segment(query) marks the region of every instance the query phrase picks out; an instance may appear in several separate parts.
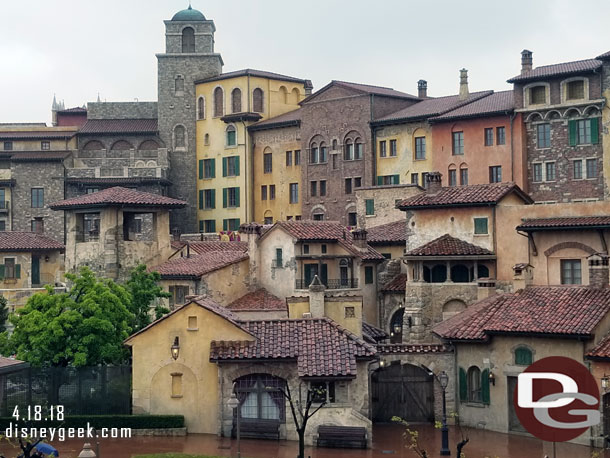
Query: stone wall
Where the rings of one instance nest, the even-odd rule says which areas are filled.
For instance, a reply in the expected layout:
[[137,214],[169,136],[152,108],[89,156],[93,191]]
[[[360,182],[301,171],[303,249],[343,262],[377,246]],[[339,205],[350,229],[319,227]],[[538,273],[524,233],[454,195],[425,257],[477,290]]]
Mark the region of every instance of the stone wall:
[[[358,219],[358,226],[362,228],[368,228],[405,219],[405,213],[395,207],[396,201],[408,198],[423,191],[423,189],[415,185],[391,185],[387,186],[367,186],[355,191]],[[366,215],[366,200],[374,199],[374,215]]]
[[157,102],[89,102],[87,105],[87,119],[153,119],[157,118],[157,110],[158,106]]

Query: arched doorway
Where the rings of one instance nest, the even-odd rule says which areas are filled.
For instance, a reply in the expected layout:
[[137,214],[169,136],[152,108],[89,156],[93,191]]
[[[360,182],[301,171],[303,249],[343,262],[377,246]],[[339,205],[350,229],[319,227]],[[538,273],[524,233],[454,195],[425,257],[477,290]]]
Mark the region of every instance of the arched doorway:
[[400,308],[393,314],[391,319],[390,326],[390,339],[391,343],[402,343],[403,326],[404,314],[404,308]]
[[393,416],[397,416],[408,422],[434,422],[434,375],[415,365],[396,363],[384,368],[377,369],[371,376],[372,404],[372,418],[374,422],[390,422]]

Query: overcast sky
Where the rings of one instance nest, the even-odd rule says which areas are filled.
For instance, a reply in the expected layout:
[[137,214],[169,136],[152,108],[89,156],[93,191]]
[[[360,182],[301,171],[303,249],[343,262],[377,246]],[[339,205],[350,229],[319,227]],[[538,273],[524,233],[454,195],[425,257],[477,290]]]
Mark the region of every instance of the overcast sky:
[[[221,53],[225,63],[224,72],[249,67],[313,80],[315,91],[334,79],[386,86],[417,94],[416,80],[426,79],[431,96],[449,95],[458,92],[460,67],[469,69],[470,91],[488,89],[501,90],[510,88],[505,81],[519,72],[521,49],[533,50],[534,66],[594,57],[610,49],[610,2],[603,0],[503,1],[319,0],[193,0],[193,6],[216,23],[216,51]],[[155,53],[164,52],[164,20],[189,5],[187,0],[0,0],[0,122],[50,122],[50,110],[54,92],[67,108],[97,100],[98,91],[103,101],[156,100],[157,68]]]

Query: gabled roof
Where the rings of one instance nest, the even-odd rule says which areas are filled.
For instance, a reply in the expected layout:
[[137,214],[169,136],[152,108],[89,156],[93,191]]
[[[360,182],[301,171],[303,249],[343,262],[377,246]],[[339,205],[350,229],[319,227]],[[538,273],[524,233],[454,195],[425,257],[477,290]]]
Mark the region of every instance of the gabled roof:
[[211,299],[203,296],[201,296],[193,299],[185,305],[178,307],[169,313],[156,320],[139,331],[133,334],[123,342],[127,344],[135,337],[143,333],[167,319],[175,314],[179,313],[189,305],[195,305],[203,308],[225,319],[246,333],[252,335],[248,329],[242,325],[237,316],[233,314],[230,310],[220,305]]
[[79,196],[50,204],[48,207],[54,210],[66,210],[78,208],[87,208],[115,206],[148,207],[179,208],[186,206],[186,202],[152,193],[138,191],[117,186],[109,188],[93,193]]
[[533,203],[533,200],[514,183],[510,182],[502,183],[485,184],[449,187],[442,187],[438,192],[432,193],[429,192],[421,193],[399,202],[396,207],[403,211],[414,209],[437,208],[443,208],[457,206],[486,206],[495,205],[502,199],[509,194],[514,192],[527,204]]
[[462,312],[435,326],[432,331],[443,339],[454,341],[486,341],[494,334],[510,334],[543,335],[559,337],[579,337],[590,338],[596,326],[610,310],[610,288],[600,289],[581,286],[547,286],[545,287],[529,287],[512,294],[495,295],[469,306]]
[[242,321],[241,325],[257,338],[255,341],[212,341],[209,361],[227,362],[240,361],[277,361],[296,360],[298,377],[311,377],[334,376],[355,377],[357,373],[357,359],[373,359],[376,353],[376,348],[327,318],[314,319],[251,321]]
[[591,59],[576,61],[556,64],[537,67],[533,69],[507,80],[508,83],[513,83],[531,81],[567,75],[571,74],[586,73],[592,72],[602,66],[601,60]]
[[362,324],[362,330],[363,338],[367,343],[375,344],[382,340],[383,340],[389,337],[388,333],[387,333],[381,329],[363,321]]
[[64,250],[65,246],[61,243],[51,238],[32,232],[4,231],[0,231],[0,252],[22,252],[48,250]]
[[342,87],[359,93],[365,95],[374,95],[413,100],[421,100],[419,97],[393,89],[393,88],[356,83],[334,80],[331,81],[331,82],[314,93],[299,103],[302,105],[307,103],[330,88],[334,86]]
[[455,95],[435,98],[429,98],[403,109],[380,118],[371,123],[373,125],[380,125],[407,122],[429,118],[436,116],[470,103],[494,93],[492,90],[470,93],[467,98],[462,100],[459,95]]
[[85,134],[113,134],[117,133],[126,134],[156,134],[158,131],[158,126],[157,119],[89,119],[81,128],[78,132],[78,135]]
[[281,115],[261,121],[249,126],[248,129],[250,131],[254,131],[271,129],[278,128],[295,126],[299,126],[301,121],[302,109],[298,107],[298,109],[290,111]]
[[406,222],[403,218],[403,220],[393,222],[373,227],[367,229],[367,242],[372,246],[379,245],[396,244],[403,245],[406,243],[406,231],[407,229]]
[[489,116],[509,113],[514,110],[514,105],[513,90],[496,92],[473,102],[430,119],[431,122],[439,122],[460,119]]
[[515,229],[528,232],[550,230],[589,229],[601,229],[610,227],[610,216],[579,216],[575,217],[559,217],[543,218],[523,219],[522,223]]
[[381,290],[387,292],[398,292],[398,293],[402,292],[404,293],[406,289],[407,274],[401,273],[396,276],[381,287]]
[[212,251],[201,254],[198,254],[187,257],[178,257],[167,261],[150,269],[159,272],[163,279],[198,279],[204,275],[231,265],[248,259],[248,254],[242,251]]
[[273,295],[263,288],[249,293],[236,300],[227,306],[228,310],[237,311],[287,311],[287,306],[286,301],[279,298]]
[[493,256],[493,253],[487,249],[467,242],[449,235],[450,234],[446,234],[406,253],[405,256],[489,256]]
[[244,69],[235,71],[223,73],[217,76],[196,80],[194,84],[198,84],[245,76],[248,76],[264,78],[303,84],[305,88],[312,88],[313,86],[310,80],[306,79],[302,79],[277,73],[252,69]]
[[598,360],[610,360],[610,334],[608,334],[593,348],[586,354],[587,359]]

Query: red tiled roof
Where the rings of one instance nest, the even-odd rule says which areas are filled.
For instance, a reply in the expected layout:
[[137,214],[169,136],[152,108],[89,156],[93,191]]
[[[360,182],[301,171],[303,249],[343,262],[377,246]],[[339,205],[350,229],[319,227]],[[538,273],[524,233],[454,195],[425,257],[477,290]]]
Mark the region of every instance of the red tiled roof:
[[371,245],[400,244],[406,244],[406,220],[401,220],[395,222],[384,224],[367,229],[367,242]]
[[12,162],[47,162],[62,161],[72,153],[65,151],[38,152],[34,151],[35,152],[15,152],[9,155]]
[[227,308],[233,311],[287,311],[287,306],[285,301],[271,294],[265,288],[261,288],[253,292],[247,294],[236,300],[227,306]]
[[596,57],[596,59],[602,60],[606,60],[606,59],[610,58],[610,51],[608,51]]
[[382,291],[393,292],[405,292],[407,279],[407,274],[399,274],[384,285],[381,289]]
[[383,330],[363,321],[362,324],[362,329],[363,339],[367,342],[375,344],[379,341],[387,338],[388,334]]
[[435,326],[432,330],[440,337],[448,340],[487,341],[492,334],[542,334],[590,337],[594,329],[610,310],[610,288],[601,289],[579,286],[530,287],[511,294],[494,295],[470,306],[464,311]]
[[18,371],[29,366],[29,364],[23,361],[12,358],[5,357],[0,355],[0,373],[8,373],[14,371]]
[[185,206],[187,202],[151,193],[138,191],[121,187],[112,187],[93,193],[79,196],[50,204],[49,208],[56,210],[92,207],[99,207],[123,205],[138,207],[153,207],[176,208],[181,208]]
[[432,193],[425,192],[421,193],[399,202],[396,207],[402,210],[416,209],[438,207],[437,208],[459,206],[484,206],[496,204],[504,197],[512,192],[516,192],[526,203],[533,203],[532,199],[525,193],[514,183],[509,182],[501,183],[446,187],[441,188],[438,192]]
[[610,334],[608,334],[593,348],[586,354],[586,358],[597,359],[602,359],[606,360],[610,359]]
[[357,373],[356,359],[372,359],[376,353],[376,348],[327,318],[313,319],[254,321],[245,321],[240,324],[258,339],[252,342],[240,341],[215,341],[211,342],[210,361],[278,360],[296,360],[299,377],[318,376],[342,376],[355,377]]
[[573,228],[601,228],[610,227],[610,216],[579,216],[577,217],[562,217],[544,218],[524,219],[522,223],[516,228],[517,230],[530,231],[539,229],[546,230],[551,230],[555,229],[562,230]]
[[513,90],[496,92],[459,108],[449,111],[439,116],[432,118],[431,121],[443,121],[466,118],[485,116],[502,113],[512,112],[514,108]]
[[278,116],[261,121],[254,124],[248,127],[249,131],[254,131],[275,128],[281,127],[298,126],[301,120],[302,110],[300,107],[299,109],[293,110]]
[[444,353],[453,352],[453,349],[449,346],[441,344],[377,344],[377,350],[379,354],[401,354],[405,353],[409,354],[416,353]]
[[76,132],[76,130],[72,131],[64,131],[66,130],[58,131],[55,130],[43,131],[36,130],[32,131],[8,131],[0,130],[0,140],[12,140],[45,139],[64,139],[71,138]]
[[571,74],[576,73],[590,72],[602,66],[601,60],[591,59],[571,62],[569,62],[537,67],[531,70],[507,80],[510,83],[521,82]]
[[203,83],[244,76],[250,76],[292,82],[304,84],[304,87],[311,88],[312,84],[310,80],[293,77],[272,72],[264,71],[253,69],[243,69],[241,70],[233,71],[220,74],[220,75],[195,81],[195,84]]
[[163,278],[167,279],[172,278],[199,278],[204,275],[244,260],[248,259],[248,254],[242,251],[211,251],[203,254],[199,254],[188,257],[180,257],[172,259],[150,269],[159,272]]
[[97,185],[95,184],[104,185],[139,185],[153,183],[159,183],[163,185],[171,185],[170,181],[164,178],[154,177],[103,177],[99,178],[91,177],[67,177],[65,180],[66,183],[70,183],[90,185]]
[[82,127],[77,134],[96,134],[119,133],[126,133],[133,134],[140,133],[155,134],[158,130],[158,126],[157,119],[89,119]]
[[464,241],[453,237],[448,234],[444,235],[410,251],[405,254],[407,256],[490,256],[494,254],[487,249]]
[[456,95],[434,98],[429,98],[403,109],[380,118],[371,124],[385,124],[398,121],[405,121],[433,117],[475,101],[494,92],[489,90],[471,93],[466,99],[462,100]]
[[65,245],[50,238],[36,233],[30,232],[2,231],[0,234],[0,252],[6,252],[46,250],[63,250]]

